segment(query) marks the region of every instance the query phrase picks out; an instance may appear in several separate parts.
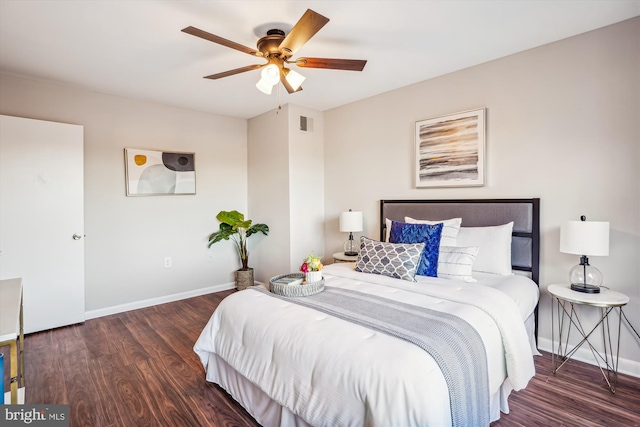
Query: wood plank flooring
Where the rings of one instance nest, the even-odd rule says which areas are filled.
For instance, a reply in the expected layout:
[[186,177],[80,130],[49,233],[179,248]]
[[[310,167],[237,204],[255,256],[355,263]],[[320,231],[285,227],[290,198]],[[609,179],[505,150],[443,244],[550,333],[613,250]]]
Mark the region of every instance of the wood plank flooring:
[[[70,403],[71,426],[113,427],[144,426],[258,426],[254,419],[219,387],[206,383],[203,369],[192,347],[219,301],[233,291],[227,291],[91,320],[81,324],[29,335],[25,341],[26,391],[27,403]],[[617,393],[613,396],[608,390],[597,367],[570,360],[555,376],[551,372],[551,359],[549,353],[535,358],[537,374],[525,390],[513,393],[510,398],[511,413],[492,423],[492,427],[529,426],[640,426],[640,379],[623,375],[619,376]]]

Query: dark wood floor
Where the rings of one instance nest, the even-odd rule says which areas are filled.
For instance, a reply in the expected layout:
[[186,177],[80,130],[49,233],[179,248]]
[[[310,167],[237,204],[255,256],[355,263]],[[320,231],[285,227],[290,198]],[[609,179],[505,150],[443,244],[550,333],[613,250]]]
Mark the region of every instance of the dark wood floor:
[[[256,422],[220,388],[206,383],[202,366],[192,349],[197,338],[215,308],[228,291],[86,321],[82,324],[26,336],[26,403],[70,404],[71,426],[226,426],[257,426]],[[623,375],[619,376],[617,393],[613,396],[608,390],[597,367],[570,360],[555,376],[551,373],[549,353],[536,358],[536,376],[525,390],[513,393],[509,400],[512,412],[491,425],[495,427],[526,426],[640,426],[640,379]]]

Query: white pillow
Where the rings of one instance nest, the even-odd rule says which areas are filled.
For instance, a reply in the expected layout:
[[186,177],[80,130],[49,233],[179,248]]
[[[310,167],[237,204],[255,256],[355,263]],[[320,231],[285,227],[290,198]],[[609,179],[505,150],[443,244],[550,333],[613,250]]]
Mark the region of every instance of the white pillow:
[[440,246],[457,246],[457,238],[461,224],[463,218],[455,218],[444,220],[439,221],[425,220],[419,220],[409,217],[405,217],[405,223],[428,224],[432,225],[436,224],[443,223],[443,226],[440,243]]
[[384,242],[389,242],[390,232],[392,224],[392,220],[385,218],[385,229],[386,233]]
[[467,282],[477,282],[472,276],[472,267],[479,251],[479,247],[475,246],[471,247],[440,246],[438,264],[437,276],[441,278],[457,280],[461,280]]
[[513,226],[513,222],[510,223],[498,226],[476,227],[461,227],[458,234],[456,246],[463,247],[478,246],[480,249],[473,265],[473,271],[485,272],[502,275],[512,275],[511,258],[511,238]]

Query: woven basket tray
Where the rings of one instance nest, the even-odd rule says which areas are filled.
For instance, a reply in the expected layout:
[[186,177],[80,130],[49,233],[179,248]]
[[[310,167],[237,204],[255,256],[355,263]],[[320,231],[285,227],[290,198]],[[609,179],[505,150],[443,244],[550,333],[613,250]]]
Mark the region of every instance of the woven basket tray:
[[302,273],[289,273],[272,277],[269,282],[269,288],[270,292],[280,295],[292,297],[305,296],[310,296],[321,292],[324,290],[325,282],[323,278],[321,281],[310,283],[306,283],[295,285],[290,285],[274,283],[274,281],[284,277],[298,277],[304,279],[305,275]]

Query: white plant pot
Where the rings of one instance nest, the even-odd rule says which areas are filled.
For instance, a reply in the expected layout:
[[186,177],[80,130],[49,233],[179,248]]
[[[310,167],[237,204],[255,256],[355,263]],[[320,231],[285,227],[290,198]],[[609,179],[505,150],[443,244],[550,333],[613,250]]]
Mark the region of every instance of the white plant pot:
[[310,272],[306,272],[306,281],[307,283],[311,283],[318,282],[322,280],[322,272],[320,271],[314,271]]

